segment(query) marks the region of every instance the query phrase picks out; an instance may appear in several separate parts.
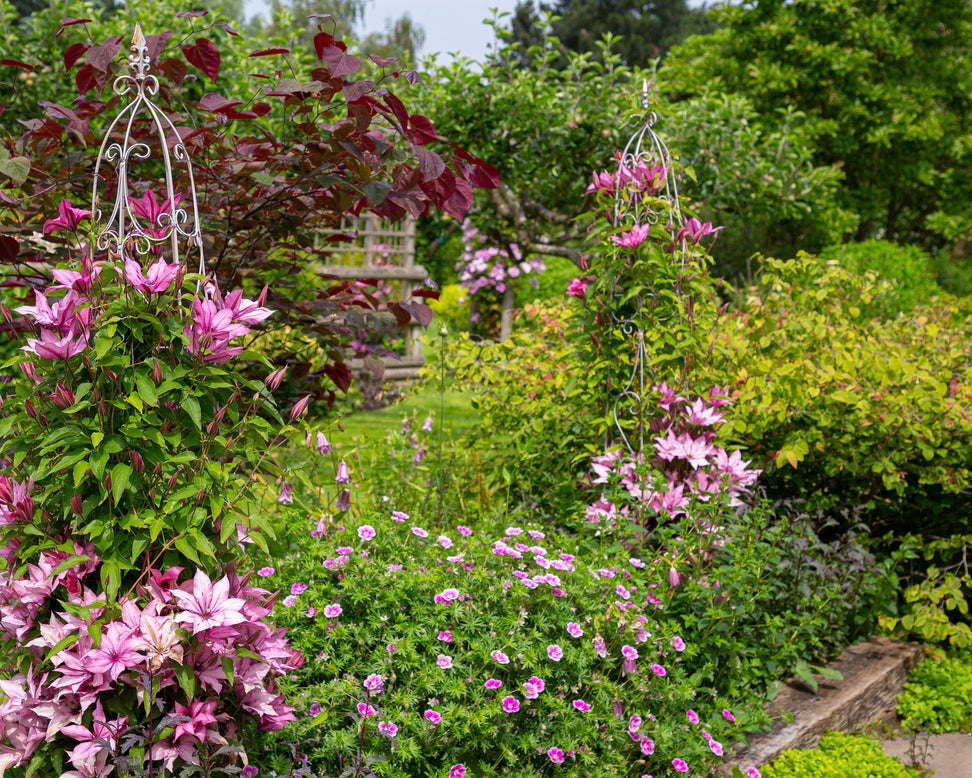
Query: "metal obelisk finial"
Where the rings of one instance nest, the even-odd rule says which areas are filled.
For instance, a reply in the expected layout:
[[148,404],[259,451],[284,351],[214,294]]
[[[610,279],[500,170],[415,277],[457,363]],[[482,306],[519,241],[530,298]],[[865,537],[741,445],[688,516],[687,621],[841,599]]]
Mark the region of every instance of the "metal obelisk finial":
[[[114,92],[120,96],[129,95],[130,103],[122,109],[107,129],[96,163],[91,208],[98,226],[95,243],[98,250],[109,251],[127,259],[144,259],[161,255],[167,243],[170,261],[179,264],[183,253],[180,241],[187,252],[198,253],[197,273],[205,275],[205,263],[195,184],[189,155],[178,130],[164,110],[152,101],[161,88],[158,78],[150,72],[151,61],[145,36],[136,22],[128,61],[128,74],[118,76],[114,82]],[[110,167],[116,182],[111,212],[105,220],[100,206],[98,192],[103,167]],[[139,162],[162,163],[164,178],[146,186],[131,174]],[[185,167],[177,192],[173,163]]]
[[146,79],[150,65],[150,58],[147,51],[147,44],[139,24],[136,22],[132,40],[131,51],[129,59],[129,68],[133,78],[140,82]]

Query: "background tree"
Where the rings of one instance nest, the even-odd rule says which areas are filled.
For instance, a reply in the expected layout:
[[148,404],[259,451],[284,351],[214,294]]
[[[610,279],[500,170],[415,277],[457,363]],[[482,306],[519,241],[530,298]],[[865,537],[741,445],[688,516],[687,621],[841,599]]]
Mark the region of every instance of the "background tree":
[[752,102],[759,125],[770,133],[780,127],[789,108],[803,113],[805,129],[812,139],[815,164],[842,168],[845,179],[838,202],[855,216],[849,233],[857,240],[875,237],[922,244],[934,250],[968,235],[972,223],[968,183],[972,160],[972,136],[969,125],[972,114],[972,5],[966,0],[902,0],[898,2],[843,0],[759,0],[741,5],[724,5],[715,13],[722,26],[710,35],[693,37],[670,53],[662,82],[676,100],[717,92],[742,94]]
[[579,53],[598,51],[598,45],[606,32],[620,37],[616,50],[625,64],[646,67],[653,60],[664,56],[670,48],[690,35],[707,33],[714,29],[714,23],[708,19],[706,7],[690,8],[685,0],[557,0],[550,3],[540,2],[538,11],[532,0],[520,0],[509,23],[514,40],[525,50],[539,42],[534,26],[543,14],[553,14],[555,18],[550,23],[550,31],[567,49]]

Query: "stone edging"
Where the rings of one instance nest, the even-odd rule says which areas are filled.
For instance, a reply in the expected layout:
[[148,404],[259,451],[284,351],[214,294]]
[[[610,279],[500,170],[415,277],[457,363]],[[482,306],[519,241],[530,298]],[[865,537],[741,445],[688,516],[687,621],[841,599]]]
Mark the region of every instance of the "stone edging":
[[[897,702],[909,672],[923,659],[924,651],[919,644],[898,642],[881,637],[874,637],[867,642],[848,647],[838,658],[826,666],[842,674],[842,680],[831,680],[816,675],[819,685],[818,694],[813,694],[796,676],[788,680],[775,700],[767,706],[767,712],[773,722],[773,730],[752,737],[748,747],[723,764],[724,775],[730,775],[734,766],[767,764],[787,749],[807,749],[815,747],[827,731],[855,731],[866,725],[879,722],[895,723]],[[783,713],[793,714],[792,722],[785,723]]]

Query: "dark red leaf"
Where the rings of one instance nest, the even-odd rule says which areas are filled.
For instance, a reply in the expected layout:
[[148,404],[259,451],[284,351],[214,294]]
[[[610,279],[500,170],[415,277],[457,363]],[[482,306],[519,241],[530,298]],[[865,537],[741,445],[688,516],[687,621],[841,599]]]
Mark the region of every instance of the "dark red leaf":
[[188,72],[187,66],[181,60],[174,58],[169,58],[159,63],[159,69],[177,86],[182,84]]
[[198,38],[193,46],[184,45],[182,49],[187,61],[209,76],[214,84],[220,69],[221,58],[218,50],[213,42],[206,38]]
[[417,297],[434,299],[435,300],[439,300],[441,295],[440,291],[428,289],[420,289],[412,292],[412,295]]
[[343,91],[346,99],[349,103],[356,101],[375,88],[375,83],[370,80],[362,80],[360,81],[345,83]]
[[325,48],[322,53],[321,57],[328,66],[331,72],[332,76],[337,77],[348,75],[358,69],[360,64],[358,58],[343,51],[339,45],[333,45]]
[[90,90],[99,88],[99,74],[90,64],[86,64],[80,68],[76,74],[76,83],[79,94],[84,94]]
[[70,70],[87,49],[86,45],[82,43],[74,43],[65,50],[63,57],[66,72]]
[[394,95],[389,92],[384,96],[384,100],[400,123],[402,132],[406,132],[408,128],[408,114],[403,103]]
[[20,244],[16,239],[10,236],[0,236],[0,261],[11,263],[16,262],[20,249]]
[[431,307],[422,303],[415,302],[408,305],[408,308],[421,326],[427,328],[433,319],[434,313]]
[[324,371],[325,375],[332,380],[336,387],[341,391],[346,393],[350,387],[352,379],[352,375],[348,366],[343,361],[325,366]]
[[198,102],[198,106],[208,111],[218,112],[237,105],[241,105],[243,101],[237,100],[228,100],[220,95],[213,93],[206,93]]
[[427,117],[420,115],[410,115],[410,127],[406,134],[410,141],[415,144],[420,146],[425,145],[439,138],[431,122]]
[[459,157],[470,164],[471,168],[471,173],[469,177],[470,181],[475,187],[489,189],[498,187],[499,177],[497,169],[492,165],[479,158],[474,156],[456,144],[450,144],[454,149]]
[[445,164],[439,155],[433,151],[421,147],[414,150],[419,160],[420,167],[424,181],[428,182],[436,179],[441,175],[445,168]]
[[146,44],[146,51],[151,60],[156,60],[161,56],[166,44],[173,34],[170,30],[163,33],[145,36]]
[[468,182],[462,179],[456,179],[454,192],[443,205],[443,209],[458,220],[461,220],[472,205],[474,196],[472,188]]
[[224,24],[224,30],[229,34],[235,37],[240,37],[240,35],[232,26],[228,24]]
[[109,72],[111,64],[121,48],[118,44],[108,43],[102,43],[89,47],[86,52],[86,59],[88,63],[97,70],[104,72]]
[[314,45],[318,60],[322,59],[324,50],[333,44],[334,40],[333,36],[324,32],[320,32],[314,36]]
[[286,48],[272,48],[252,52],[247,57],[259,57],[283,54],[289,54],[290,50]]
[[68,17],[60,19],[60,28],[54,37],[59,37],[63,32],[66,27],[91,22],[91,19],[79,19]]
[[398,57],[384,58],[377,55],[369,55],[369,59],[375,64],[380,67],[384,67],[397,61],[398,61]]
[[202,10],[196,10],[198,11],[179,12],[175,14],[176,18],[200,18],[206,16],[210,12]]
[[267,114],[271,109],[270,105],[262,102],[258,102],[251,106],[252,111],[258,116],[262,116]]
[[392,312],[396,319],[398,326],[404,327],[411,323],[412,317],[411,313],[403,307],[402,303],[393,301],[387,304],[387,308]]
[[40,66],[35,65],[31,65],[15,60],[6,59],[2,59],[0,62],[1,65],[21,68],[29,71],[33,70]]

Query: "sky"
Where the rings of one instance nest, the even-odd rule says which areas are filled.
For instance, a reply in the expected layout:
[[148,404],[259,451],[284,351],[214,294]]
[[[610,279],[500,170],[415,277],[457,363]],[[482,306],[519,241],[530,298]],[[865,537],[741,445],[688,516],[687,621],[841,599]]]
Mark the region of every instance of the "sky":
[[[366,6],[364,24],[365,32],[383,32],[387,19],[396,19],[406,12],[412,17],[413,21],[424,29],[426,37],[420,55],[424,56],[436,52],[446,53],[458,51],[462,55],[478,61],[484,60],[488,45],[494,40],[492,28],[482,23],[483,19],[491,17],[490,8],[496,8],[501,12],[512,12],[516,5],[516,0],[407,0],[370,0]],[[261,0],[245,0],[245,12],[248,17],[266,10],[267,4]],[[445,63],[449,57],[439,57],[440,64]]]

